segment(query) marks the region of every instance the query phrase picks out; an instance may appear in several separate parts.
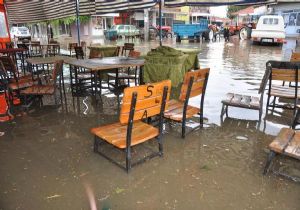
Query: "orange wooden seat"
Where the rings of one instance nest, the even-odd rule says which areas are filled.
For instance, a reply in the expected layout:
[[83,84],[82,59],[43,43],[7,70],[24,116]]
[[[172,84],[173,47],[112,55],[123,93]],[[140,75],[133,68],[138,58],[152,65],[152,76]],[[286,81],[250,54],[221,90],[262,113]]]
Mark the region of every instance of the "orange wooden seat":
[[289,128],[282,128],[276,138],[270,143],[269,147],[270,151],[268,159],[264,170],[264,175],[268,172],[271,165],[272,161],[276,155],[277,154],[288,156],[295,159],[300,160],[300,132]]
[[300,62],[300,53],[297,53],[293,52],[290,59],[291,62]]
[[[203,109],[204,99],[210,68],[200,69],[195,71],[187,72],[185,75],[179,98],[179,101],[175,100],[168,101],[168,107],[165,112],[164,115],[165,118],[176,121],[182,123],[182,138],[186,137],[185,136],[186,119],[190,118],[197,114],[201,115],[200,116],[200,126],[203,127]],[[201,100],[199,104],[199,107],[195,107],[188,105],[189,99],[190,97],[194,97],[200,95],[201,95]]]
[[[94,151],[100,154],[114,163],[127,170],[127,173],[131,168],[131,166],[140,163],[141,161],[131,164],[131,147],[157,137],[159,147],[159,151],[151,154],[143,159],[144,160],[158,155],[162,156],[163,152],[162,142],[161,140],[163,119],[162,119],[165,108],[166,102],[169,97],[171,82],[168,80],[157,83],[125,88],[124,93],[122,106],[121,108],[119,122],[94,128],[91,129],[91,133],[95,135],[94,144]],[[125,149],[126,155],[126,166],[124,167],[100,151],[99,152],[100,143],[104,141],[112,145],[119,149]],[[159,116],[159,124],[158,128],[141,121],[142,120],[157,115]]]

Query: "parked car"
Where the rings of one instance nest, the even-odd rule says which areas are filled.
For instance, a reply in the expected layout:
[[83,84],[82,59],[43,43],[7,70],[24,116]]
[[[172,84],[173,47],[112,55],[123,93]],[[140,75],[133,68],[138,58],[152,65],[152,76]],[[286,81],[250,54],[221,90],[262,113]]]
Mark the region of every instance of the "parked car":
[[12,38],[25,39],[29,39],[29,40],[31,39],[31,35],[29,29],[26,27],[11,27],[10,34]]
[[140,30],[133,25],[115,25],[109,30],[115,30],[117,31],[117,35],[120,36],[136,35],[140,35]]
[[285,34],[284,21],[282,16],[270,15],[266,15],[260,17],[256,27],[256,29],[253,29],[251,34],[251,38],[253,42],[258,42],[263,43],[261,42],[270,43],[277,43],[281,44],[284,43],[285,39]]

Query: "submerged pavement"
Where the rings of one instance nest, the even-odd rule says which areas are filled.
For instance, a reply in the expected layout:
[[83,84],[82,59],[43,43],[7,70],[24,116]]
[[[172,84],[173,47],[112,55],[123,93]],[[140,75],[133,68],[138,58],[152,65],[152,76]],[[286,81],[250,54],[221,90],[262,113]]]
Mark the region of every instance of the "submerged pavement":
[[[265,70],[265,63],[269,60],[288,60],[291,53],[295,48],[295,41],[290,41],[282,46],[266,46],[252,45],[250,41],[241,41],[234,39],[230,42],[177,44],[167,40],[164,45],[202,49],[199,55],[200,67],[211,67],[204,108],[205,127],[188,135],[184,140],[179,137],[177,126],[168,127],[164,136],[164,157],[152,159],[132,169],[129,174],[97,154],[93,153],[93,137],[89,131],[92,127],[118,121],[118,98],[108,91],[97,105],[92,97],[81,97],[73,98],[68,94],[67,111],[62,107],[51,106],[52,100],[45,98],[45,107],[33,109],[27,114],[7,123],[2,123],[0,130],[6,133],[0,137],[0,209],[6,210],[15,209],[90,209],[90,203],[96,203],[98,209],[236,209],[300,209],[300,187],[298,183],[270,173],[266,176],[261,175],[268,153],[268,145],[282,127],[290,127],[292,112],[280,109],[268,113],[264,110],[262,124],[257,124],[258,112],[244,109],[229,108],[229,118],[220,120],[221,102],[227,92],[233,92],[257,96],[260,82]],[[283,158],[277,158],[273,169],[300,177],[299,161]],[[144,53],[157,46],[157,42],[137,44],[136,48]],[[125,155],[107,146],[106,151],[117,159],[123,160]],[[146,152],[143,146],[139,146],[133,150],[133,159],[143,156]],[[189,102],[195,105],[199,104],[199,98],[195,97]],[[147,146],[156,148],[155,142],[149,142]]]

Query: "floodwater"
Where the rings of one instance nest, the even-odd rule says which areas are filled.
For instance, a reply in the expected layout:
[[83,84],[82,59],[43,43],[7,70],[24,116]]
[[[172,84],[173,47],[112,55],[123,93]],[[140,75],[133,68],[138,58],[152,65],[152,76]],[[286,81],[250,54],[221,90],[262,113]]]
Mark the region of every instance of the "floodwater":
[[[270,172],[266,177],[262,173],[268,153],[268,145],[281,128],[290,126],[292,111],[276,109],[266,115],[265,108],[262,123],[258,126],[258,112],[244,109],[229,108],[229,118],[220,121],[221,101],[227,92],[257,95],[259,84],[265,70],[265,63],[269,60],[288,60],[291,53],[295,48],[295,41],[290,41],[282,46],[263,46],[253,45],[248,41],[233,40],[228,43],[222,42],[183,44],[177,46],[181,47],[202,49],[199,55],[201,67],[210,67],[211,71],[207,88],[204,113],[205,127],[190,134],[184,139],[179,138],[178,127],[167,128],[164,137],[164,154],[162,158],[157,157],[133,168],[129,174],[107,160],[93,152],[93,137],[89,131],[91,127],[118,121],[119,100],[113,93],[106,93],[98,103],[90,97],[82,97],[72,98],[68,93],[68,113],[61,107],[46,106],[54,103],[46,98],[44,108],[36,108],[8,123],[2,124],[0,130],[6,133],[0,138],[0,209],[6,210],[15,209],[33,210],[48,209],[90,209],[95,205],[100,209],[211,209],[236,210],[253,209],[296,210],[300,209],[300,184]],[[300,177],[299,161],[278,157],[275,162],[273,170]],[[143,157],[147,150],[139,146],[133,150],[133,158]],[[152,42],[136,47],[144,52],[159,44]],[[117,159],[121,159],[124,155],[108,147],[105,150]],[[199,98],[193,98],[191,104],[199,104]],[[153,141],[146,145],[152,147],[157,146]],[[165,45],[175,46],[175,43],[169,42]]]

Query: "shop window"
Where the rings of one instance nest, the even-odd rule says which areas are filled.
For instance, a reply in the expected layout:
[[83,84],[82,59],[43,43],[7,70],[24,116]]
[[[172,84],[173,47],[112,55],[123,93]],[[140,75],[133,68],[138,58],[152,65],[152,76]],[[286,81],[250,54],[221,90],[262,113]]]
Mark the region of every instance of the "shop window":
[[299,26],[300,26],[300,13],[298,13],[297,18],[296,25]]

